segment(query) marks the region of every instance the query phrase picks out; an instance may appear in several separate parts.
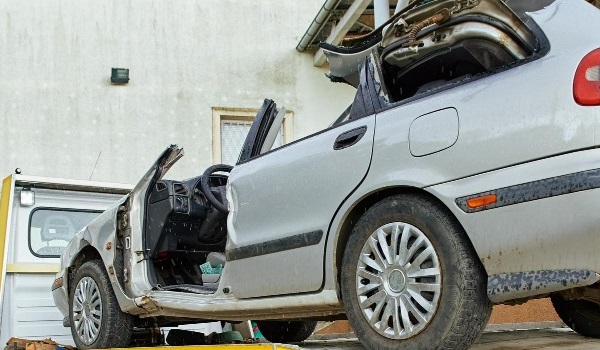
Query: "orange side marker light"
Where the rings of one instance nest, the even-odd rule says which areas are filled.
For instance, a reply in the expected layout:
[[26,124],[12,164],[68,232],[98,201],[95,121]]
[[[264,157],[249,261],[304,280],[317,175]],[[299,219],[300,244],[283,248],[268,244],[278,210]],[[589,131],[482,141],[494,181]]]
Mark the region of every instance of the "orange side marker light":
[[495,194],[488,194],[490,195],[486,195],[473,198],[467,200],[467,206],[472,209],[483,207],[493,204],[497,203],[497,195]]
[[52,286],[52,291],[61,287],[62,287],[63,283],[63,281],[62,277],[55,280]]

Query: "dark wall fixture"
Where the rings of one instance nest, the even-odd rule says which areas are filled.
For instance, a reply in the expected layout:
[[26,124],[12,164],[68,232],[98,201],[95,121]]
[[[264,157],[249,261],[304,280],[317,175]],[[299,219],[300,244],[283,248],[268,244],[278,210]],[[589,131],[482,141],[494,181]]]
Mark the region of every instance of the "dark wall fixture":
[[129,69],[123,68],[112,68],[111,77],[111,83],[116,84],[127,84],[129,81]]

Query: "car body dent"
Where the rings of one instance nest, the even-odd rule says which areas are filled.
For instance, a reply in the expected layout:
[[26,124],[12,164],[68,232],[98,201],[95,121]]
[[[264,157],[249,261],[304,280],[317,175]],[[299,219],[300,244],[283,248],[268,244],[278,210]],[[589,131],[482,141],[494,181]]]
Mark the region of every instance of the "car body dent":
[[110,273],[114,263],[116,249],[105,249],[108,243],[112,247],[116,247],[117,215],[118,208],[128,200],[129,196],[125,196],[97,217],[89,224],[78,233],[74,237],[67,246],[61,256],[61,269],[58,275],[63,278],[63,286],[53,292],[61,295],[54,299],[58,300],[57,305],[64,315],[68,315],[69,306],[66,300],[68,300],[68,292],[70,289],[68,268],[72,266],[84,248],[91,247],[97,251],[107,269],[109,278],[119,305],[122,310],[132,314],[138,314],[145,311],[137,307],[134,300],[125,293],[124,288],[119,281],[115,273]]
[[[157,180],[161,178],[174,163],[183,156],[183,149],[172,145],[163,152],[138,183],[131,192],[101,214],[83,229],[70,241],[61,257],[61,276],[68,276],[67,270],[85,247],[91,246],[98,252],[107,269],[108,275],[120,307],[123,311],[133,314],[137,314],[147,311],[137,305],[146,306],[152,309],[143,297],[144,292],[151,288],[147,282],[146,273],[143,256],[131,252],[143,252],[142,236],[144,199],[148,187]],[[109,244],[114,247],[121,243],[117,241],[117,222],[118,212],[123,207],[129,210],[127,214],[130,219],[130,235],[131,245],[128,252],[123,253],[129,257],[125,267],[130,273],[131,282],[122,286],[114,272],[115,255],[116,249],[104,249]],[[69,285],[67,277],[61,290],[56,292],[60,294],[56,299],[68,298]],[[68,316],[68,305],[62,301],[57,303],[62,305],[61,313]],[[131,207],[126,206],[131,202]]]

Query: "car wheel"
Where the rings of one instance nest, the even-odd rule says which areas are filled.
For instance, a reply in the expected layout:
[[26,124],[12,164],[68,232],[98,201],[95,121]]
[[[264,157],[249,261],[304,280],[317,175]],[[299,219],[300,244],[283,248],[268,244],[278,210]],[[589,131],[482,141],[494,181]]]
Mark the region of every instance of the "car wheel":
[[307,339],[314,331],[317,325],[317,321],[256,321],[258,328],[264,337],[269,341],[275,343],[288,343],[301,342]]
[[72,284],[69,303],[71,307],[69,311],[72,336],[78,349],[86,349],[116,347],[124,347],[130,344],[133,327],[133,316],[123,313],[120,309],[102,261],[94,260],[85,263],[78,269]]
[[600,305],[590,301],[584,300],[568,300],[557,294],[551,295],[551,300],[555,310],[563,322],[574,331],[584,336],[596,338],[600,338]]
[[359,219],[350,236],[345,249],[341,271],[341,293],[348,319],[358,338],[367,349],[467,349],[483,331],[491,312],[491,304],[486,291],[487,277],[475,252],[461,227],[445,208],[427,197],[418,195],[402,195],[387,198],[374,205]]

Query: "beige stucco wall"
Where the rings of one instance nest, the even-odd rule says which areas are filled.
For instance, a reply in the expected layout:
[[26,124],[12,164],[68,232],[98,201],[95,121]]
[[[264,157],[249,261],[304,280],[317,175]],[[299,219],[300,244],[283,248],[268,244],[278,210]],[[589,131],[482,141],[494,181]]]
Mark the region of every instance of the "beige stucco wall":
[[[295,46],[322,4],[321,0],[289,1],[265,0],[199,0],[179,1],[157,0],[54,0],[0,1],[0,148],[2,152],[0,175],[5,175],[20,167],[24,174],[89,179],[98,158],[92,180],[134,183],[168,144],[175,143],[185,147],[186,155],[167,177],[184,178],[197,174],[211,163],[212,126],[211,107],[259,108],[264,97],[269,97],[294,112],[294,137],[298,138],[316,131],[330,123],[352,100],[353,89],[343,85],[330,83],[324,75],[328,70],[313,67],[311,54],[295,52]],[[129,68],[131,81],[126,86],[114,86],[109,83],[111,67]]]

